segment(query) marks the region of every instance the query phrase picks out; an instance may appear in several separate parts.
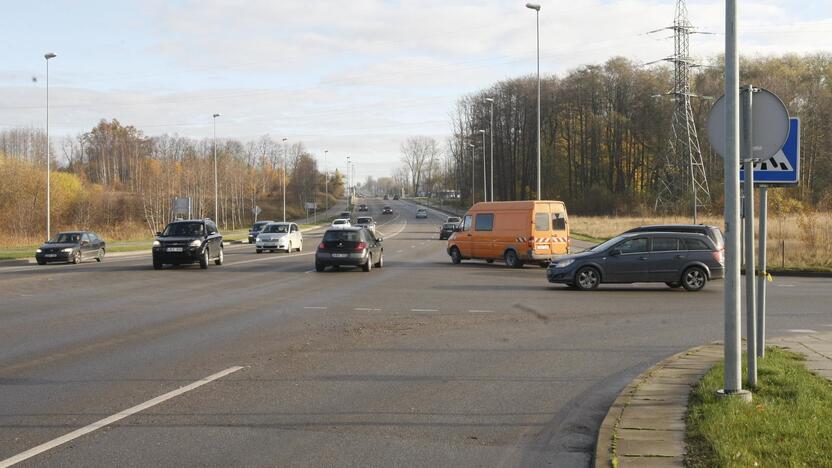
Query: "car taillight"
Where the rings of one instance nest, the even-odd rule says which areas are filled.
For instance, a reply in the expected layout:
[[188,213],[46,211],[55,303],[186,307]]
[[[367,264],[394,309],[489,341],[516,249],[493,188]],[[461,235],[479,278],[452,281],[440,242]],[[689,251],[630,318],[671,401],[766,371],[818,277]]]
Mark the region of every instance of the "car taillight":
[[359,242],[356,246],[354,250],[358,252],[358,251],[362,251],[368,247],[367,243],[363,242]]
[[724,250],[718,250],[712,252],[713,257],[718,263],[723,264],[724,264]]
[[535,244],[535,239],[534,237],[530,237],[528,241],[528,245],[529,247],[534,248]]
[[325,249],[326,247],[324,242],[322,242],[318,245],[318,249]]

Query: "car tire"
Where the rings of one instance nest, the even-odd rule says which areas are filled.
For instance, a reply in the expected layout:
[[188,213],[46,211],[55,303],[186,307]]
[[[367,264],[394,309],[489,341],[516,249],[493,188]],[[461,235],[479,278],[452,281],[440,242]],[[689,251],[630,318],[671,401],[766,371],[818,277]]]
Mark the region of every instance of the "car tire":
[[451,260],[453,264],[460,264],[462,260],[461,254],[458,248],[457,247],[453,247],[450,252],[450,254]]
[[507,250],[504,255],[504,260],[507,267],[512,268],[520,268],[523,266],[523,262],[519,258],[514,250]]
[[316,262],[315,265],[315,270],[318,272],[322,272],[325,270],[326,266],[325,264],[320,263]]
[[585,290],[591,290],[597,288],[601,281],[600,274],[597,269],[590,267],[581,267],[575,274],[575,285],[578,289]]
[[38,265],[46,265],[47,261],[38,259],[36,260]]
[[383,267],[383,251],[380,255],[379,260],[375,265],[376,267],[381,268]]
[[682,286],[681,282],[667,282],[665,283],[668,287],[673,288],[678,288]]
[[153,268],[156,270],[161,270],[163,267],[163,263],[155,258],[153,260]]
[[371,271],[373,267],[373,263],[372,254],[370,254],[369,253],[367,262],[362,266],[363,271],[365,272],[369,272]]
[[80,251],[75,251],[74,253],[73,251],[71,262],[74,264],[79,264],[81,261],[81,255]]
[[209,260],[209,251],[206,247],[206,249],[204,249],[203,253],[199,261],[200,268],[203,269],[207,269]]
[[700,267],[691,267],[686,269],[682,276],[681,285],[688,291],[698,291],[704,288],[704,287],[707,282],[707,276],[705,271]]
[[217,259],[215,261],[215,265],[219,265],[217,266],[223,265],[224,261],[224,249],[222,248],[220,248],[219,255]]
[[96,261],[100,263],[102,261],[105,254],[105,252],[103,248],[102,248],[100,249],[99,249],[96,257]]

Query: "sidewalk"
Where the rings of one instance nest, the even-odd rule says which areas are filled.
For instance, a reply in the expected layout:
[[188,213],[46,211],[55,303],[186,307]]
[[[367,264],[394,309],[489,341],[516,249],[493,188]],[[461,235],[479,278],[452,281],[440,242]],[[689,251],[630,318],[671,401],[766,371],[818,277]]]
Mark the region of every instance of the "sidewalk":
[[[709,369],[723,359],[723,348],[720,342],[688,350],[670,357],[655,365],[637,377],[623,390],[610,408],[600,428],[596,446],[595,467],[611,467],[615,458],[618,467],[683,467],[685,450],[685,418],[689,395],[693,387]],[[832,381],[832,331],[812,334],[781,337],[768,340],[767,345],[779,346],[804,355],[806,368]]]

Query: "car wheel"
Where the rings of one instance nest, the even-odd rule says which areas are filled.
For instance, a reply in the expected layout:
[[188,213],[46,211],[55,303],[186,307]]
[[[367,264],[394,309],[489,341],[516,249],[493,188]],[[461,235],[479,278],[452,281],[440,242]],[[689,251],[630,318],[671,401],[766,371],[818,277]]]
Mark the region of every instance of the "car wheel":
[[99,249],[97,254],[96,259],[97,262],[101,262],[102,261],[105,254],[105,252],[103,248],[101,249]]
[[600,282],[600,274],[594,267],[583,267],[576,272],[576,280],[575,285],[582,290],[591,290],[597,288]]
[[681,282],[667,282],[665,283],[668,287],[673,288],[678,288],[682,286]]
[[369,272],[372,270],[373,266],[373,261],[372,254],[370,254],[367,261],[362,267],[363,271],[365,272]]
[[223,264],[224,260],[224,249],[222,248],[220,248],[219,255],[217,259],[215,260],[215,264],[218,265],[218,266]]
[[316,262],[315,265],[315,270],[318,272],[323,272],[325,269],[326,265]]
[[209,260],[209,251],[206,247],[204,250],[199,262],[201,270],[202,269],[207,269]]
[[379,260],[376,264],[375,266],[379,268],[382,268],[383,266],[383,251],[380,255]]
[[153,260],[153,268],[156,270],[161,270],[163,267],[163,263],[155,258]]
[[81,255],[80,251],[75,251],[72,255],[72,257],[71,262],[74,264],[79,264],[81,261]]
[[690,267],[683,273],[681,282],[683,287],[688,291],[698,291],[704,288],[707,281],[707,277],[705,271],[699,267]]
[[38,265],[46,265],[47,262],[44,260],[38,259],[36,260]]
[[451,250],[450,254],[451,258],[453,264],[460,264],[462,260],[461,254],[458,248],[454,247]]
[[523,266],[523,262],[518,258],[517,253],[513,250],[507,250],[504,255],[504,260],[507,267],[514,268],[520,268]]

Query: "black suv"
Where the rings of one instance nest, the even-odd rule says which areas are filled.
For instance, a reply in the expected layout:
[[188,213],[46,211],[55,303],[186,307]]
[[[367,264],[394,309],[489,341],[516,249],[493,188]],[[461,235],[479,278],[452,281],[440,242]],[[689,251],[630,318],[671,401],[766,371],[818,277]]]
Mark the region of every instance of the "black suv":
[[168,224],[163,232],[157,232],[157,237],[154,241],[152,249],[154,269],[161,269],[165,263],[176,265],[198,263],[202,269],[207,268],[209,261],[213,259],[216,265],[222,265],[224,259],[222,241],[222,236],[218,231],[216,224],[207,218],[203,220],[189,220],[175,221]]

